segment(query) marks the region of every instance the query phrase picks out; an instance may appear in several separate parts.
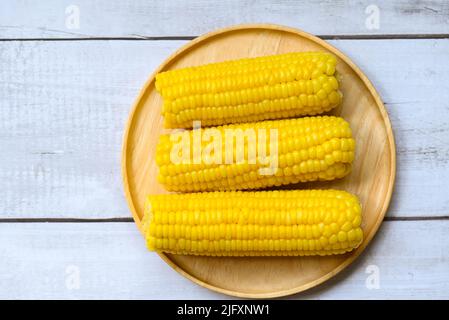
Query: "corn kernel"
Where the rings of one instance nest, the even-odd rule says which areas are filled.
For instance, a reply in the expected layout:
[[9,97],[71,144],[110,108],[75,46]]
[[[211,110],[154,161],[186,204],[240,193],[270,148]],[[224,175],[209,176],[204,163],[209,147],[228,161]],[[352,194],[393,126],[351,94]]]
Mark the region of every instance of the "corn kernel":
[[[335,62],[331,60],[324,62],[324,58],[319,62],[313,60],[306,51],[286,54],[217,63],[162,72],[156,75],[156,88],[160,93],[164,100],[162,111],[164,118],[164,126],[171,128],[190,128],[193,120],[201,120],[203,126],[220,125],[230,123],[252,122],[268,119],[299,116],[325,112],[336,106],[341,100],[341,95],[338,90],[339,85],[335,73]],[[318,52],[318,56],[325,57],[330,54]],[[314,110],[309,109],[314,106]]]
[[363,239],[363,230],[353,224],[361,218],[360,207],[356,198],[343,191],[331,190],[293,190],[282,191],[243,192],[239,191],[161,195],[149,196],[145,205],[145,212],[143,224],[147,245],[150,250],[181,254],[188,254],[218,256],[287,255],[319,255],[338,254],[350,251],[357,247]]

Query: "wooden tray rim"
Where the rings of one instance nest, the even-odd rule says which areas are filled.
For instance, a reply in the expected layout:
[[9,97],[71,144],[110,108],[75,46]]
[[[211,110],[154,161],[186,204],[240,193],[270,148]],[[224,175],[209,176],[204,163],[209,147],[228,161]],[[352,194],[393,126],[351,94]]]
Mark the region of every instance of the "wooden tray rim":
[[388,188],[381,212],[378,216],[376,221],[360,247],[338,266],[328,273],[317,279],[306,284],[291,289],[272,292],[273,293],[248,293],[230,290],[215,286],[197,278],[189,273],[173,262],[167,254],[163,253],[157,253],[164,261],[178,273],[197,284],[213,291],[231,296],[243,298],[254,298],[265,299],[282,297],[302,292],[323,283],[336,275],[353,262],[364,250],[377,232],[384,218],[392,197],[396,175],[396,147],[392,127],[385,107],[379,95],[371,82],[356,64],[342,52],[325,41],[313,35],[298,29],[274,24],[265,24],[243,24],[235,25],[218,29],[200,36],[190,41],[172,54],[153,72],[140,91],[132,107],[126,126],[123,138],[122,159],[122,174],[125,196],[135,222],[142,235],[143,233],[141,222],[134,205],[129,187],[127,167],[128,141],[129,134],[133,125],[134,117],[142,99],[148,89],[153,83],[157,74],[175,59],[178,55],[187,51],[203,41],[225,33],[248,29],[264,29],[291,33],[307,39],[317,43],[337,56],[347,64],[352,69],[368,88],[376,103],[382,116],[386,131],[390,148],[390,157],[391,167]]

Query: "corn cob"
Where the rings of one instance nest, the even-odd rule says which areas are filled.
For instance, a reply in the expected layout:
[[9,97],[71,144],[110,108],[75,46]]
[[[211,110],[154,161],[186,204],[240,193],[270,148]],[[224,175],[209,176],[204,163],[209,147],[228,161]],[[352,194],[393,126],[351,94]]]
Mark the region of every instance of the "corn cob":
[[336,59],[332,54],[320,52],[298,52],[271,56],[243,59],[173,70],[156,74],[156,87],[164,99],[162,111],[165,128],[191,128],[193,120],[200,120],[203,126],[214,126],[232,123],[252,122],[270,119],[276,119],[308,115],[316,115],[330,110],[339,104],[342,98],[335,73]]
[[239,191],[181,194],[156,195],[147,197],[143,227],[148,248],[151,250],[177,254],[185,254],[219,256],[296,256],[341,254],[353,250],[361,243],[363,236],[361,226],[361,207],[356,197],[344,191],[332,190],[295,190],[293,191],[275,191],[243,192]]
[[[255,189],[318,180],[330,180],[343,177],[350,172],[355,144],[349,124],[343,118],[330,116],[302,118],[270,121],[191,130],[161,136],[156,149],[156,161],[159,167],[158,181],[168,190],[181,192]],[[213,143],[204,138],[213,136],[219,142],[217,150],[212,150],[210,157],[205,152]],[[247,134],[239,142],[227,133],[234,132]],[[179,159],[174,161],[173,155],[186,156],[182,161]],[[274,169],[267,173],[262,170]],[[198,159],[198,148],[201,148]],[[198,138],[202,140],[195,144]],[[274,131],[275,137],[271,136]]]

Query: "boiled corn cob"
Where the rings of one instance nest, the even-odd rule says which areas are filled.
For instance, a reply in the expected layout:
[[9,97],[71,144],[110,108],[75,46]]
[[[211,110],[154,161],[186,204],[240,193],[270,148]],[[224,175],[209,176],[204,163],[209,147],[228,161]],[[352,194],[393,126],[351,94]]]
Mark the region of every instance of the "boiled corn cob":
[[307,115],[316,115],[330,110],[339,104],[342,98],[335,72],[336,59],[332,54],[320,52],[297,52],[284,54],[254,58],[250,58],[178,69],[157,74],[156,79],[156,87],[163,97],[163,111],[165,128],[191,128],[193,120],[200,120],[203,126],[213,126],[234,123],[252,122],[270,119],[276,119]]
[[159,195],[149,196],[146,201],[143,228],[148,248],[151,250],[170,253],[217,256],[297,256],[341,254],[356,249],[363,239],[363,232],[361,228],[361,209],[358,199],[353,195],[344,191],[332,190],[293,190],[295,191],[221,192]]
[[[158,180],[170,191],[188,192],[193,191],[238,190],[253,189],[318,180],[330,180],[343,177],[349,173],[354,156],[355,143],[348,123],[341,117],[325,116],[278,120],[183,131],[161,136],[156,149],[156,161],[159,167]],[[212,142],[204,137],[214,137],[219,142],[216,149],[208,155],[205,151],[209,150]],[[247,133],[239,142],[228,132]],[[183,155],[175,160],[173,155]]]

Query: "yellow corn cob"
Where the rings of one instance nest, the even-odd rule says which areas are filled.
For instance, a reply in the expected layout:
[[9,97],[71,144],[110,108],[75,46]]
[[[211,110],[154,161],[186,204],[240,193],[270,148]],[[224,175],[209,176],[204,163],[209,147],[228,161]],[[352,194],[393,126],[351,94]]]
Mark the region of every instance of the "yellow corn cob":
[[225,192],[157,195],[147,197],[143,227],[148,248],[155,251],[180,254],[219,256],[296,256],[341,254],[356,249],[363,239],[363,232],[361,228],[361,207],[356,197],[344,191],[330,190],[293,190],[295,191]]
[[[260,122],[184,131],[161,136],[156,151],[156,161],[159,167],[158,180],[170,191],[188,192],[195,191],[235,190],[253,189],[319,180],[330,180],[343,177],[350,172],[355,144],[349,124],[343,118],[330,116],[316,116],[303,118]],[[217,141],[221,141],[217,150],[212,150],[210,158],[205,151],[213,144],[209,138],[214,136]],[[236,139],[227,137],[227,132],[240,133],[243,137],[238,144]],[[177,159],[172,156],[181,154],[183,157]],[[274,169],[270,172],[263,172],[269,167]],[[272,132],[276,133],[276,137],[271,137]],[[238,153],[244,157],[237,158]],[[230,140],[232,145],[227,144]]]
[[161,94],[164,100],[162,112],[165,119],[164,125],[168,128],[191,128],[193,120],[200,120],[203,126],[213,126],[234,123],[252,122],[270,119],[276,119],[307,115],[315,115],[328,111],[339,104],[342,98],[339,88],[339,84],[335,75],[336,59],[332,54],[320,52],[298,52],[278,55],[230,61],[180,69],[159,73],[156,77],[156,88]]

